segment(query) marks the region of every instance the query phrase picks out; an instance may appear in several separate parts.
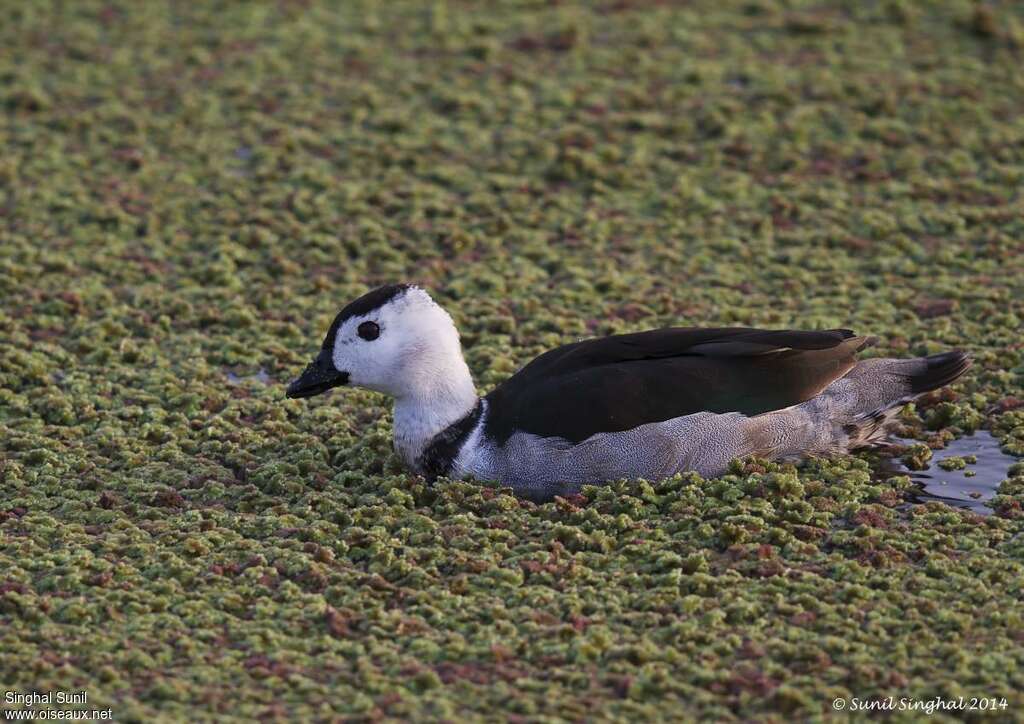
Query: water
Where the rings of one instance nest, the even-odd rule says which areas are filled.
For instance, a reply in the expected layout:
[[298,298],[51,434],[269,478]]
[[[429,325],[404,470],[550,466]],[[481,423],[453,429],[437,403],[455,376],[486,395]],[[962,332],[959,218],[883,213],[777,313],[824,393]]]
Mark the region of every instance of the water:
[[[983,515],[992,514],[992,509],[985,504],[994,497],[999,486],[1008,476],[1008,468],[1019,460],[1002,452],[998,440],[987,431],[981,430],[972,435],[953,440],[943,449],[934,451],[928,469],[921,471],[909,470],[899,458],[886,459],[880,471],[888,475],[908,475],[920,489],[911,495],[911,502],[920,504],[930,501],[940,501],[952,506],[966,508]],[[962,470],[944,470],[937,464],[948,457],[966,457],[971,455],[977,458],[977,463],[969,464]],[[920,441],[897,438],[893,441],[903,445],[912,445]]]

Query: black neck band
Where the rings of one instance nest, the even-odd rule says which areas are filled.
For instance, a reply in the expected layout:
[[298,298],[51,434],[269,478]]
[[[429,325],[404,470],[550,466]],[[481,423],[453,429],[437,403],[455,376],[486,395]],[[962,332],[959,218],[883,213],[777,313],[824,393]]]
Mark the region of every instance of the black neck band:
[[434,436],[425,448],[417,460],[417,465],[428,480],[432,481],[438,477],[445,476],[451,472],[452,466],[462,446],[478,422],[483,412],[483,400],[478,400],[475,406],[469,413]]

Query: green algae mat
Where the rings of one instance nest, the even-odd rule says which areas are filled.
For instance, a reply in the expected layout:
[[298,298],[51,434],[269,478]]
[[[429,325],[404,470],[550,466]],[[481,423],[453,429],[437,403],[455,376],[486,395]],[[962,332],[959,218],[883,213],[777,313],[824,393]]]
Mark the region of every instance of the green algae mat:
[[[5,2],[0,39],[0,669],[4,709],[19,710],[18,696],[88,694],[57,709],[110,710],[115,720],[764,720],[883,717],[938,720],[1024,720],[1024,423],[1024,10],[1007,2],[534,2],[32,2]],[[284,399],[284,387],[312,356],[337,309],[373,285],[418,281],[454,314],[478,385],[485,391],[544,349],[583,337],[673,325],[850,328],[882,338],[869,355],[911,356],[964,347],[976,364],[958,384],[906,408],[900,420],[905,468],[971,469],[972,459],[944,449],[973,433],[992,436],[1006,463],[975,478],[990,491],[972,510],[922,497],[915,481],[876,452],[787,466],[742,460],[720,480],[625,481],[541,506],[519,501],[492,485],[418,479],[402,471],[391,449],[388,402],[369,392],[342,390],[308,401]]]

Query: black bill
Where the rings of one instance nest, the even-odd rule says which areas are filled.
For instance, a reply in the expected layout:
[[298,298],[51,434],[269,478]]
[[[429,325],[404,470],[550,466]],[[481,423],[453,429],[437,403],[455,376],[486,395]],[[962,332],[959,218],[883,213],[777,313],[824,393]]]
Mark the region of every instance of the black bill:
[[320,394],[334,387],[345,385],[349,382],[349,373],[336,370],[328,354],[322,353],[309,364],[300,376],[289,385],[286,394],[288,398],[305,398]]

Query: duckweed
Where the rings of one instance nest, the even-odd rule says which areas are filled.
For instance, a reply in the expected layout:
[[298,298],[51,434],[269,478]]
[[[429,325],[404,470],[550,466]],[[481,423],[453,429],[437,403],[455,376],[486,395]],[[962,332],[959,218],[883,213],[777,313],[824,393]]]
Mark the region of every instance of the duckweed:
[[833,716],[832,699],[994,697],[1008,701],[999,718],[1021,718],[1024,686],[1024,462],[1007,470],[988,517],[934,502],[911,505],[909,477],[879,475],[874,452],[794,465],[741,460],[720,480],[621,481],[538,506],[485,482],[441,481],[432,486],[404,471],[391,450],[388,402],[372,393],[344,390],[310,400],[284,400],[284,386],[311,357],[337,308],[375,284],[404,280],[427,285],[456,318],[475,379],[486,390],[543,350],[575,339],[667,325],[846,326],[880,337],[868,355],[922,355],[961,346],[975,355],[975,367],[952,388],[927,395],[902,413],[900,434],[915,441],[903,460],[923,465],[953,438],[984,427],[1009,455],[1024,456],[1024,196],[1022,9],[1015,2],[902,2],[596,3],[370,2],[136,3],[84,0],[11,4],[0,27],[0,340],[0,677],[12,691],[87,690],[90,707],[112,708],[116,720],[479,720],[705,719],[778,721]]

